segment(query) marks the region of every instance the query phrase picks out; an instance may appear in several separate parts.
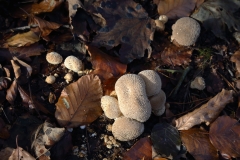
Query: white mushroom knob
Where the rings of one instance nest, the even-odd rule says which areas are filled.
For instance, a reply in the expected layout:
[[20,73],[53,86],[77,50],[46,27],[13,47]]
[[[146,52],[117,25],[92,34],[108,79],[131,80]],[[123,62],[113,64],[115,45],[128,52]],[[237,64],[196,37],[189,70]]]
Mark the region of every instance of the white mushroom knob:
[[190,88],[194,89],[203,90],[205,87],[205,82],[203,78],[204,77],[197,77],[191,82],[190,87]]
[[51,76],[47,76],[45,80],[45,82],[49,84],[53,84],[55,82],[56,78],[54,76],[50,75]]
[[65,80],[69,82],[73,80],[73,76],[72,73],[67,73],[64,77]]
[[146,85],[146,90],[147,96],[152,96],[158,94],[160,91],[162,86],[162,82],[160,77],[157,72],[156,72],[153,70],[144,70],[138,73],[140,74],[138,74],[144,81]]
[[101,106],[107,118],[108,117],[110,119],[114,119],[121,116],[122,114],[119,108],[118,104],[118,100],[116,98],[109,96],[106,95],[102,97],[101,100]]
[[149,119],[149,118],[151,114],[151,107],[150,103],[146,94],[146,88],[144,80],[138,75],[132,74],[125,74],[118,79],[115,84],[115,89],[118,99],[119,106],[120,110],[125,117],[131,118],[136,120],[140,122],[144,122]]
[[160,14],[159,19],[164,25],[168,20],[168,17],[165,15],[161,15]]
[[65,67],[75,72],[77,72],[83,69],[83,65],[82,61],[77,58],[78,57],[73,56],[69,56],[65,59],[64,63]]
[[157,116],[161,116],[165,111],[165,108],[166,96],[163,90],[159,90],[161,91],[156,95],[153,96],[149,98],[152,108],[152,112]]
[[178,19],[174,25],[172,27],[172,33],[171,40],[175,40],[179,45],[185,46],[189,46],[195,44],[196,41],[200,34],[200,30],[201,30],[199,23],[194,19],[189,17],[185,17]]
[[48,63],[56,65],[61,63],[63,59],[61,55],[56,52],[51,52],[46,55],[46,59]]
[[143,123],[137,121],[133,119],[128,118],[123,116],[116,119],[112,126],[112,132],[115,138],[121,141],[128,141],[136,138],[142,134],[144,130],[144,126]]

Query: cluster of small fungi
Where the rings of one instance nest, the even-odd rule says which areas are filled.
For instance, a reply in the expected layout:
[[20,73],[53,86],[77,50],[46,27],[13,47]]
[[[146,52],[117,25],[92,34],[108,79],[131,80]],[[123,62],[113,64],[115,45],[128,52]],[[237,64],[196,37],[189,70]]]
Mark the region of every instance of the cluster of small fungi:
[[142,134],[144,130],[144,126],[143,122],[147,121],[151,115],[151,112],[158,116],[162,115],[165,111],[165,105],[166,97],[165,93],[161,89],[162,84],[161,80],[159,76],[155,71],[151,70],[143,70],[138,75],[134,74],[126,74],[120,77],[117,81],[115,85],[115,90],[117,98],[110,96],[105,95],[101,99],[101,106],[106,116],[111,119],[115,119],[115,120],[112,126],[112,130],[113,136],[117,139],[121,141],[128,141],[136,138]]

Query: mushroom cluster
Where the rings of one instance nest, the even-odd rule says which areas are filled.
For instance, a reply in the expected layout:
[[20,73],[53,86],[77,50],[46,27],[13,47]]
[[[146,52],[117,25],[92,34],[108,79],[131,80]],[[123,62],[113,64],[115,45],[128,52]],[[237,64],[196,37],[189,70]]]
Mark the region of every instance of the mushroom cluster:
[[115,86],[115,90],[117,98],[109,96],[103,96],[101,100],[101,106],[106,116],[111,119],[116,119],[112,126],[112,132],[115,138],[121,141],[126,141],[131,140],[136,138],[142,134],[144,130],[144,126],[143,122],[147,121],[151,115],[151,112],[158,116],[162,115],[165,110],[165,105],[166,97],[164,93],[161,88],[162,84],[161,80],[159,76],[155,71],[151,70],[143,70],[138,75],[132,74],[126,74],[122,76],[116,81]]

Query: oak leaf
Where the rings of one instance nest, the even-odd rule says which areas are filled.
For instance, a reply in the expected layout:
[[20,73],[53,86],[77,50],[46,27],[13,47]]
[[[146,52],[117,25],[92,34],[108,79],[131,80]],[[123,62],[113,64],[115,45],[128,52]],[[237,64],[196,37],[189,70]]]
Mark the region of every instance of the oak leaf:
[[227,1],[223,0],[208,0],[200,5],[200,7],[190,16],[195,19],[196,19],[201,22],[206,30],[211,30],[214,34],[216,36],[225,40],[226,40],[226,30],[227,26],[230,31],[236,30],[234,31],[239,31],[240,29],[240,23],[238,19],[234,14],[238,10],[240,6],[240,2],[236,0],[231,0]]
[[158,13],[161,15],[165,15],[170,19],[174,19],[178,18],[185,17],[189,16],[190,14],[194,9],[198,0],[154,0],[153,2],[158,5]]
[[218,154],[217,150],[211,143],[209,139],[208,132],[201,130],[197,128],[194,128],[192,129],[180,131],[181,139],[183,143],[186,147],[188,151],[195,159],[196,160],[218,160]]
[[148,57],[152,53],[152,49],[150,45],[151,41],[153,38],[153,34],[155,30],[155,21],[148,17],[148,15],[141,5],[134,2],[135,1],[123,0],[119,1],[111,0],[103,0],[100,4],[96,9],[102,16],[106,21],[106,26],[102,27],[94,38],[92,43],[97,46],[103,46],[110,49],[121,44],[121,47],[119,51],[120,60],[125,63],[128,63],[135,59],[140,58],[144,56],[146,49],[148,52]]
[[231,90],[229,91],[224,89],[214,97],[210,99],[207,103],[202,105],[201,107],[194,110],[194,111],[187,114],[175,120],[176,124],[176,128],[179,130],[187,130],[192,127],[196,125],[198,125],[204,122],[208,124],[215,120],[225,106],[233,100],[233,90]]
[[130,149],[131,150],[129,150],[123,154],[123,159],[127,160],[140,159],[148,160],[152,160],[152,146],[151,139],[149,137],[145,137],[143,138],[142,138],[133,145]]
[[209,134],[210,139],[213,145],[220,151],[221,155],[227,159],[231,159],[231,157],[237,158],[235,157],[240,157],[240,125],[238,121],[229,117],[230,116],[222,116],[220,117],[219,117],[211,124]]
[[84,76],[83,76],[77,81],[69,85],[63,89],[57,103],[56,104],[56,109],[55,116],[61,126],[70,128],[73,127],[77,127],[81,125],[88,124],[92,122],[98,118],[102,113],[101,105],[100,104],[100,100],[102,96],[102,93],[101,82],[97,75],[86,75]]

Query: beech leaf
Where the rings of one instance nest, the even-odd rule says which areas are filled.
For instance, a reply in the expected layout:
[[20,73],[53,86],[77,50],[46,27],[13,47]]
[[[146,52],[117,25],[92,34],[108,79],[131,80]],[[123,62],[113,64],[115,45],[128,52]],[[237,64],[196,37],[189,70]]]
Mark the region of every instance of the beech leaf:
[[228,90],[223,89],[223,90],[205,104],[204,104],[199,108],[195,109],[194,111],[187,114],[175,120],[176,124],[176,128],[179,130],[187,130],[192,127],[196,125],[198,125],[204,122],[208,124],[215,120],[225,106],[233,100],[233,90],[228,91]]
[[101,86],[101,82],[97,75],[86,75],[84,76],[83,76],[77,81],[69,85],[63,89],[57,103],[56,104],[56,109],[55,116],[59,123],[62,127],[69,127],[67,128],[77,127],[81,125],[88,124],[92,122],[98,118],[102,113],[100,102],[103,92]]
[[158,5],[158,13],[161,15],[165,15],[170,19],[174,19],[178,18],[185,17],[189,16],[190,14],[194,9],[198,0],[154,0],[153,2]]
[[211,124],[209,134],[210,139],[213,145],[220,151],[222,156],[226,158],[226,159],[232,157],[237,158],[235,157],[240,157],[240,126],[239,122],[235,119],[233,119],[228,116],[222,116],[220,117],[219,117]]
[[18,93],[17,90],[18,92],[18,86],[16,78],[12,83],[10,87],[7,91],[7,93],[6,98],[11,105],[14,105],[14,102]]
[[146,49],[148,52],[148,56],[150,57],[152,50],[150,43],[153,38],[153,34],[155,30],[155,21],[148,17],[148,15],[141,5],[134,2],[135,1],[123,0],[119,1],[111,0],[103,0],[99,5],[99,7],[97,7],[97,11],[102,15],[102,17],[106,19],[106,25],[99,30],[98,34],[94,37],[93,44],[97,46],[103,46],[110,49],[121,44],[121,47],[119,51],[120,60],[124,63],[128,63],[135,59],[140,58],[144,56]]
[[149,137],[146,137],[142,138],[133,145],[128,151],[124,153],[123,158],[125,160],[131,160],[138,159],[151,160],[152,158],[152,143],[150,138]]
[[219,159],[217,149],[210,143],[208,132],[201,130],[197,128],[192,128],[194,129],[184,130],[180,132],[182,142],[186,147],[188,151],[195,159],[196,160],[217,160]]

